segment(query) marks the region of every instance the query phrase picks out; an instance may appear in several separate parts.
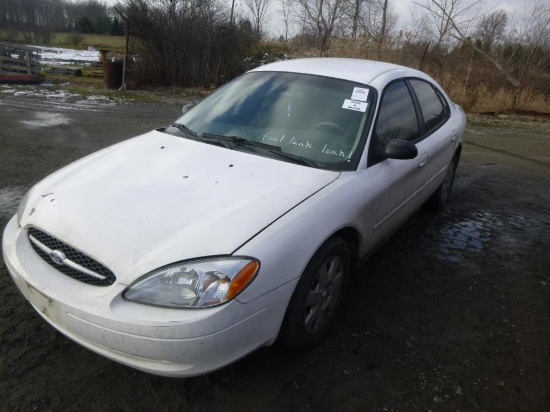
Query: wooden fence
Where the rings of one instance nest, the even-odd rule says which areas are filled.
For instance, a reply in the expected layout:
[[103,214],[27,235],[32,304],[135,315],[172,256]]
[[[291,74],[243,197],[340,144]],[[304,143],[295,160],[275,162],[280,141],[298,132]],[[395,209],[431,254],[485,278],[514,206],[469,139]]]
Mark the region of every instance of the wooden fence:
[[0,43],[0,75],[13,75],[17,76],[24,75],[33,75],[35,76],[40,74],[40,65],[38,61],[39,57],[38,53],[38,49],[32,47],[8,43]]

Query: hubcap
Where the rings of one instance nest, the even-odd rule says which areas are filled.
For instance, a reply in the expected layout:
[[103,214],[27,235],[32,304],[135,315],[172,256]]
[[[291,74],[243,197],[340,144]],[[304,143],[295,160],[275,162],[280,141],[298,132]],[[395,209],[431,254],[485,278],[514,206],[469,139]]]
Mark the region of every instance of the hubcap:
[[308,334],[315,334],[327,322],[338,300],[340,294],[342,283],[344,268],[343,262],[339,256],[332,256],[325,260],[319,269],[313,282],[306,301],[304,317],[305,329]]

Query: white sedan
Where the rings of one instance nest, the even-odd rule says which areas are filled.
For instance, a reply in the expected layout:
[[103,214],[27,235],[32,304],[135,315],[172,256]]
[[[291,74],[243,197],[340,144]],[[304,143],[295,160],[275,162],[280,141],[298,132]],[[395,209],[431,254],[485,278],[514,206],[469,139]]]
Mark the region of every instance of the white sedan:
[[262,66],[232,81],[184,113],[174,124],[117,144],[71,164],[36,184],[27,194],[3,233],[3,254],[11,276],[26,299],[55,328],[78,343],[113,360],[147,372],[168,376],[193,376],[218,369],[277,339],[291,349],[307,350],[320,342],[335,322],[352,269],[387,238],[422,204],[440,209],[449,196],[462,147],[466,116],[433,79],[421,72],[406,67],[371,61],[326,58],[285,61]]

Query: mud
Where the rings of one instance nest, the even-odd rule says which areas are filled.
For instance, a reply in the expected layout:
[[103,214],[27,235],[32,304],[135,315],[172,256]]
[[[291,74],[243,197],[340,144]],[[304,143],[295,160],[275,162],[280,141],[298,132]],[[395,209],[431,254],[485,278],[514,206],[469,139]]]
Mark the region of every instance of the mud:
[[[420,211],[370,259],[355,271],[346,304],[337,326],[325,342],[309,353],[293,354],[276,347],[262,349],[232,365],[210,375],[189,379],[162,378],[136,371],[103,358],[75,344],[57,332],[38,316],[16,289],[2,263],[0,269],[0,410],[43,411],[80,410],[182,410],[205,411],[279,410],[343,411],[479,410],[550,411],[550,123],[475,120],[470,124],[450,203],[444,211],[436,214]],[[48,101],[42,97],[0,95],[0,227],[1,231],[27,189],[36,181],[70,162],[106,146],[169,122],[178,115],[179,106],[111,105],[102,102]]]

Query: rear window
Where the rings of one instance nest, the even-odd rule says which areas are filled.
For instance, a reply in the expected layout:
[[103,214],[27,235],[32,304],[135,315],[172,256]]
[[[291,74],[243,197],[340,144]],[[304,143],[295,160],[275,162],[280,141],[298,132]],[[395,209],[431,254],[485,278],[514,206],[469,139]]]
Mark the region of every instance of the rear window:
[[409,80],[410,83],[416,95],[419,102],[426,130],[425,132],[428,133],[436,129],[439,125],[443,123],[446,117],[445,113],[445,109],[440,98],[436,93],[432,86],[428,83],[420,80]]

